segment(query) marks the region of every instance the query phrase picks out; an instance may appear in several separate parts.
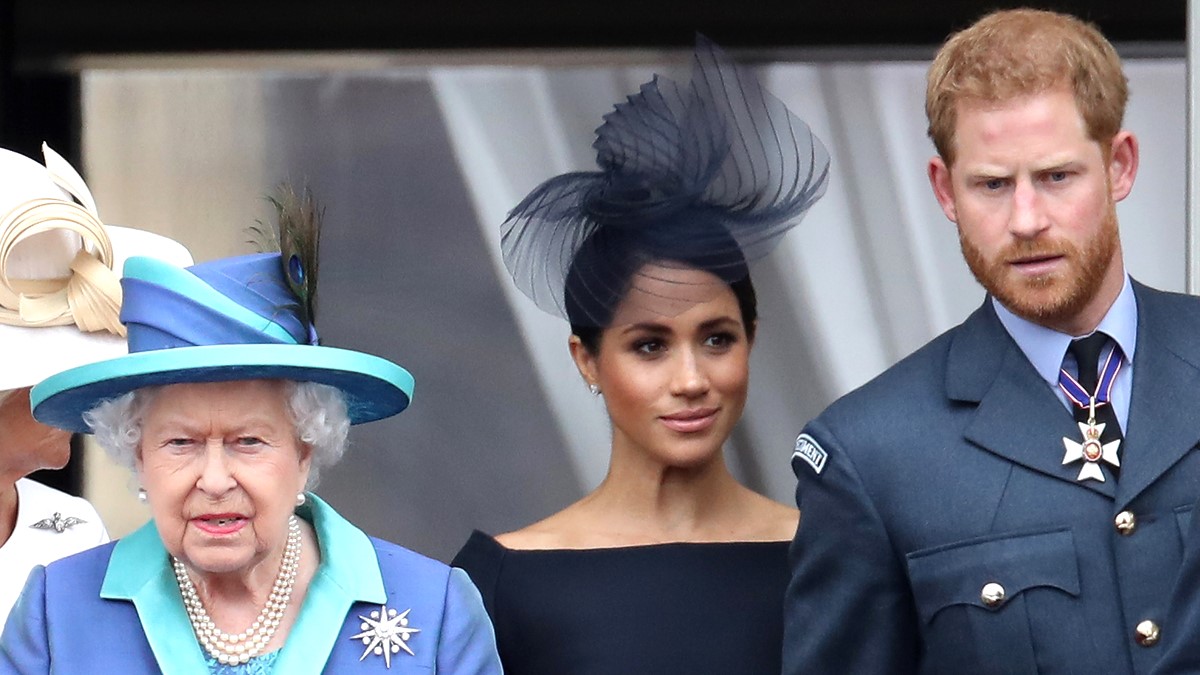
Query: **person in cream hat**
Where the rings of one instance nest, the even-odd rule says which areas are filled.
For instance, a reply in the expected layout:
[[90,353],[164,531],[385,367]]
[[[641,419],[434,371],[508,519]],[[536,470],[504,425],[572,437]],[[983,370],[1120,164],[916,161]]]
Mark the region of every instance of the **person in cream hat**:
[[171,239],[140,230],[103,225],[83,178],[61,157],[44,145],[45,166],[14,152],[0,148],[0,368],[0,625],[4,622],[32,568],[102,543],[110,539],[97,513],[88,502],[43,485],[25,477],[36,470],[62,468],[70,457],[70,433],[34,421],[29,407],[32,386],[57,371],[122,355],[126,350],[123,328],[118,319],[122,296],[118,272],[128,256],[149,256],[181,265],[191,264],[187,249]]

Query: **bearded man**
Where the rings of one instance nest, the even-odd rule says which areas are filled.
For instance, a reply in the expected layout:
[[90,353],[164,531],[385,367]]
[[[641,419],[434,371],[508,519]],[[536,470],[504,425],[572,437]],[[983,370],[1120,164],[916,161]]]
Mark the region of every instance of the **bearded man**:
[[1130,279],[1124,267],[1114,203],[1130,194],[1138,168],[1138,142],[1122,125],[1128,87],[1116,51],[1095,28],[1072,17],[1044,11],[1012,10],[993,13],[946,41],[929,70],[926,109],[937,154],[928,164],[929,181],[946,217],[957,225],[965,261],[990,296],[970,317],[860,389],[840,399],[804,428],[792,459],[802,517],[791,550],[792,579],[786,599],[785,674],[1030,673],[1148,673],[1158,659],[1171,587],[1179,569],[1191,507],[1200,492],[1200,416],[1194,413],[1200,385],[1200,300],[1147,288]]

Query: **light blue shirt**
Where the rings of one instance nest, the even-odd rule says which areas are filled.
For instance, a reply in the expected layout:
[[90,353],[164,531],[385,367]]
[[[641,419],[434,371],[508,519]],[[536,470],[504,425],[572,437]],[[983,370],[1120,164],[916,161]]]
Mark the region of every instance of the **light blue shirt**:
[[[1077,371],[1074,357],[1066,352],[1071,340],[1087,336],[1072,336],[1034,323],[1014,314],[993,297],[992,303],[1000,321],[1039,374],[1069,411],[1072,405],[1058,385],[1059,369],[1065,367],[1071,374]],[[1126,429],[1132,390],[1133,365],[1137,336],[1137,305],[1130,278],[1126,273],[1122,290],[1096,329],[1110,336],[1123,351],[1123,363],[1112,390],[1111,404],[1123,431]],[[1101,354],[1100,363],[1103,364],[1110,349]]]

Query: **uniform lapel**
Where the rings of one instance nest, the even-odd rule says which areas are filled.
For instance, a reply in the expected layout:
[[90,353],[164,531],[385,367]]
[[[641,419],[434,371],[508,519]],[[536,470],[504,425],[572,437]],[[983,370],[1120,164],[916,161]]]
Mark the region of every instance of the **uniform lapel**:
[[1078,439],[1079,430],[1072,416],[1037,372],[1005,330],[988,300],[963,325],[952,341],[948,351],[946,380],[947,394],[953,400],[977,404],[975,414],[964,429],[964,438],[987,451],[1038,472],[1109,497],[1115,496],[1116,488],[1113,482],[1078,481],[1079,463],[1063,466],[1062,459],[1064,454],[1063,437]]
[[1138,327],[1137,350],[1133,360],[1133,377],[1131,403],[1122,453],[1122,472],[1117,497],[1117,508],[1123,508],[1151,485],[1200,441],[1200,415],[1196,414],[1200,391],[1200,370],[1197,366],[1196,337],[1171,319],[1170,312],[1163,304],[1160,292],[1134,284],[1138,305]]

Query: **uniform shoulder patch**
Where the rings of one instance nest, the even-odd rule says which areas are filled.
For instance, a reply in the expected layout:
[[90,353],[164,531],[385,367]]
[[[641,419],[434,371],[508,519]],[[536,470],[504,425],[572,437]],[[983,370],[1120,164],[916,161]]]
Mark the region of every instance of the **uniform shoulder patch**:
[[813,437],[806,433],[802,433],[796,439],[793,459],[800,458],[810,465],[817,474],[821,474],[827,462],[827,453]]

